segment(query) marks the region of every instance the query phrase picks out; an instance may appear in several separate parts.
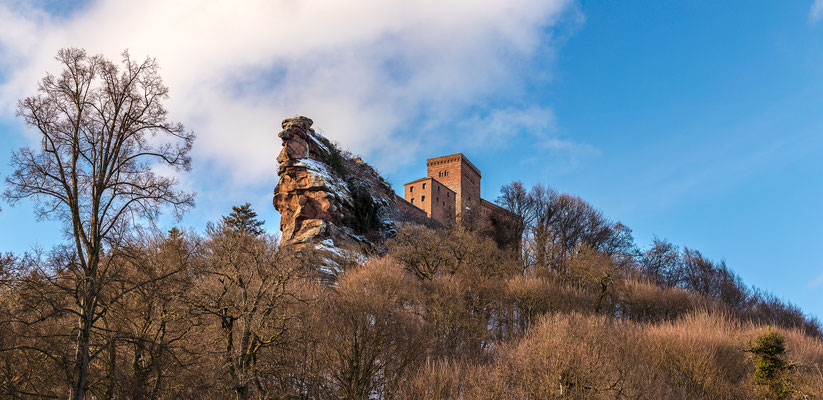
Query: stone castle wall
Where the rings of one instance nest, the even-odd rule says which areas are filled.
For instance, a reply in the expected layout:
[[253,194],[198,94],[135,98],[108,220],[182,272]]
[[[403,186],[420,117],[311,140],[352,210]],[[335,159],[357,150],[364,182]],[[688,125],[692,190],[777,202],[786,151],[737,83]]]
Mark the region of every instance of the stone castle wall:
[[428,217],[444,225],[450,224],[455,220],[456,212],[456,193],[448,187],[431,177],[425,177],[408,183],[404,185],[404,199],[410,204],[424,211]]

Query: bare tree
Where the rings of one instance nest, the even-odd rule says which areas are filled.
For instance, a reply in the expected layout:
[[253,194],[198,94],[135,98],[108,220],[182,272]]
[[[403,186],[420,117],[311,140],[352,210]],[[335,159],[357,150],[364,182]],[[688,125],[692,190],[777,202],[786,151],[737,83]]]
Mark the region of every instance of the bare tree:
[[741,309],[746,305],[748,298],[747,290],[738,276],[728,269],[723,260],[716,264],[696,250],[684,248],[682,254],[678,274],[680,286],[688,290],[717,299],[734,308]]
[[446,247],[446,240],[445,235],[442,231],[431,229],[418,225],[405,225],[399,229],[396,237],[391,240],[389,254],[396,259],[421,280],[430,280],[444,268],[449,263]]
[[377,398],[388,399],[395,398],[395,392],[400,385],[423,359],[426,344],[422,335],[422,324],[413,310],[418,309],[419,282],[404,272],[402,268],[389,258],[368,261],[364,266],[348,271],[338,283],[336,293],[327,300],[327,326],[324,330],[323,350],[331,379],[337,388],[330,397],[358,400]]
[[496,201],[499,205],[511,212],[515,217],[508,221],[514,231],[515,236],[518,240],[516,249],[519,256],[521,253],[521,243],[523,235],[527,228],[533,221],[535,217],[535,204],[534,199],[528,192],[521,181],[515,181],[501,187],[501,192]]
[[552,229],[559,213],[555,203],[558,193],[552,188],[539,183],[531,189],[529,194],[532,204],[534,212],[534,220],[529,230],[529,235],[527,242],[531,254],[533,258],[534,265],[539,266],[548,266],[550,257],[552,240]]
[[230,387],[240,399],[246,399],[267,396],[266,380],[263,375],[265,371],[260,362],[261,356],[267,349],[286,346],[295,315],[290,305],[298,300],[295,287],[299,279],[300,265],[294,257],[279,248],[277,239],[269,235],[255,235],[224,222],[216,226],[209,226],[206,240],[202,246],[200,258],[202,276],[189,299],[193,314],[219,323],[219,343],[223,366],[228,375]]
[[640,260],[640,267],[642,272],[658,286],[674,287],[678,282],[679,267],[681,263],[679,247],[667,241],[654,237],[652,246],[644,252]]
[[77,267],[69,269],[75,276],[69,289],[75,304],[68,311],[76,316],[75,345],[70,398],[83,399],[87,390],[89,364],[100,350],[92,351],[92,331],[106,310],[100,303],[100,293],[112,271],[114,257],[107,253],[116,249],[118,243],[139,220],[155,220],[162,205],[170,205],[178,215],[193,204],[193,195],[174,190],[177,179],[154,174],[156,164],[188,171],[190,163],[188,154],[195,136],[180,124],[167,122],[167,112],[162,103],[168,96],[168,89],[159,78],[157,61],[149,58],[140,63],[133,61],[125,51],[120,66],[101,56],[88,56],[83,49],[60,49],[56,58],[65,69],[58,75],[47,74],[39,84],[37,95],[20,100],[16,113],[40,135],[39,148],[22,147],[14,152],[11,163],[16,169],[6,180],[5,198],[13,204],[23,199],[34,199],[38,217],[59,219],[65,223],[65,234],[71,239]]
[[[111,305],[102,320],[108,337],[105,361],[101,362],[105,367],[103,398],[120,398],[128,394],[132,398],[151,399],[180,396],[179,389],[169,381],[171,376],[180,375],[193,364],[200,364],[200,353],[196,338],[189,336],[197,321],[190,317],[183,299],[195,284],[194,255],[197,239],[189,239],[175,227],[167,236],[145,234],[118,253],[123,255],[118,267],[123,279],[103,290],[103,296],[119,297],[118,303]],[[121,296],[123,288],[136,288]],[[196,384],[195,379],[188,379],[189,387]]]

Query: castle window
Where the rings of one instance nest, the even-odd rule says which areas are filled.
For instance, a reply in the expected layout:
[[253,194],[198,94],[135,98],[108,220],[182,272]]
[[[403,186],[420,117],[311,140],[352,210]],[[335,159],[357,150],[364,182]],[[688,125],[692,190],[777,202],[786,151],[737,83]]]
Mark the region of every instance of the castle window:
[[414,197],[413,199],[412,197],[410,201],[413,205],[415,200]]
[[413,191],[414,187],[412,185],[409,189],[409,192],[412,193],[413,193]]
[[421,202],[425,202],[425,196],[421,196]]
[[427,188],[426,187],[426,183],[423,183],[422,186],[423,189]]

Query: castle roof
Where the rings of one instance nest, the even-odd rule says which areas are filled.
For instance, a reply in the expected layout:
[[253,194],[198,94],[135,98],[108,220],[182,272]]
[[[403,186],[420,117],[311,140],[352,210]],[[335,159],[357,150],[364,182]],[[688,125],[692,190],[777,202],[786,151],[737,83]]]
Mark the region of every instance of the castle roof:
[[433,179],[431,180],[435,179],[429,176],[427,176],[405,183],[404,186],[407,185],[419,182],[426,180]]

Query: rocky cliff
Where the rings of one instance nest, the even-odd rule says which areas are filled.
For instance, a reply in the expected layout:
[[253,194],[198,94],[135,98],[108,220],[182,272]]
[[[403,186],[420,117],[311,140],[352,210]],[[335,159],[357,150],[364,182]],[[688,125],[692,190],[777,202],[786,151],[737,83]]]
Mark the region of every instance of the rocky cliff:
[[283,120],[282,125],[283,130],[277,135],[282,139],[283,149],[277,158],[279,181],[274,190],[274,206],[281,214],[282,243],[301,246],[312,245],[316,248],[334,251],[339,248],[358,246],[374,247],[393,234],[395,229],[394,212],[396,205],[395,195],[391,187],[371,166],[341,150],[327,139],[313,130],[311,119],[302,116]]

